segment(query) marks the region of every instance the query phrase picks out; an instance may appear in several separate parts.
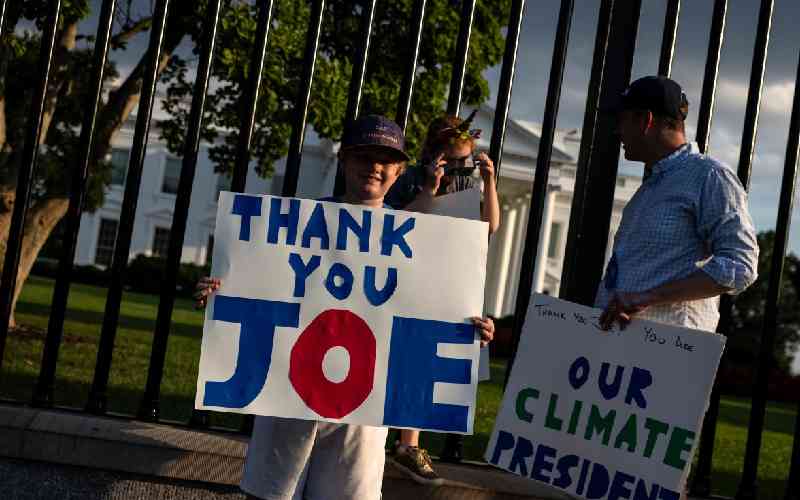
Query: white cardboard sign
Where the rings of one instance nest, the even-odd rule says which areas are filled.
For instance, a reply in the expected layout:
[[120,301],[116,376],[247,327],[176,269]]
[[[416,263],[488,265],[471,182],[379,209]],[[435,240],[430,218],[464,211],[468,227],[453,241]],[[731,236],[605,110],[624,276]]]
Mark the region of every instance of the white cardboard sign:
[[573,304],[544,295],[534,295],[530,304],[511,376],[486,454],[487,461],[498,467],[551,485],[577,497],[596,500],[635,499],[678,500],[686,481],[718,365],[725,343],[724,336],[635,319],[625,331],[603,332],[597,323],[601,311]]
[[481,222],[338,203],[229,193],[221,194],[216,225],[212,275],[223,282],[207,306],[195,407],[203,409],[380,426],[471,433],[475,410],[479,342],[469,317],[482,315],[488,226]]

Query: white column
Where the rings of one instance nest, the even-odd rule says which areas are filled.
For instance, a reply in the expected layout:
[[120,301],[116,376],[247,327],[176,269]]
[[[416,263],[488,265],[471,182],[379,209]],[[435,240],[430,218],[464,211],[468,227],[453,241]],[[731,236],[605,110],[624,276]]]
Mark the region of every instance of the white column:
[[543,290],[546,270],[548,265],[548,259],[547,255],[550,243],[553,212],[557,190],[548,189],[545,201],[541,227],[540,232],[539,245],[535,262],[534,281],[534,291],[541,293]]
[[505,293],[504,308],[503,314],[514,314],[515,302],[519,284],[522,259],[524,251],[524,243],[529,213],[529,206],[530,194],[517,200],[515,204],[519,211],[516,226],[514,230],[512,255],[509,270],[509,278]]
[[501,224],[500,231],[498,231],[498,251],[499,257],[497,279],[496,291],[498,299],[496,308],[501,315],[507,310],[505,302],[505,292],[509,279],[509,269],[511,262],[511,256],[513,248],[513,236],[517,221],[518,208],[510,208],[507,213],[507,220],[505,224]]

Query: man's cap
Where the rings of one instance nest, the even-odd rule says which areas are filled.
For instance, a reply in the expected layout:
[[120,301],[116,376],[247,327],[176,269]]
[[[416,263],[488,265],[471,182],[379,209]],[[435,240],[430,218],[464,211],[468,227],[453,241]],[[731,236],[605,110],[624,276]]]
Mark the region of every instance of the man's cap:
[[622,92],[611,106],[604,111],[616,113],[628,110],[647,110],[656,115],[664,116],[680,120],[685,120],[688,112],[688,100],[680,85],[674,81],[664,76],[647,76],[634,81]]
[[397,123],[385,117],[378,115],[366,115],[359,118],[348,127],[344,134],[341,147],[342,151],[365,147],[379,147],[391,149],[406,161],[411,160],[405,151],[405,139],[403,131]]

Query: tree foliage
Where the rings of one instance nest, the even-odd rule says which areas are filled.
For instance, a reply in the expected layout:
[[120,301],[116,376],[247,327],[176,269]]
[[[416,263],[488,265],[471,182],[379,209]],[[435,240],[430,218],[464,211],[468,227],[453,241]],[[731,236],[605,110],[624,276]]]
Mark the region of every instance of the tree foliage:
[[[735,365],[752,366],[757,365],[769,283],[769,276],[774,245],[775,235],[772,230],[758,234],[758,241],[760,250],[759,261],[759,276],[756,282],[736,298],[733,315],[732,332],[727,344],[727,360]],[[783,372],[788,372],[800,339],[800,259],[793,254],[789,254],[786,259],[781,288],[781,301],[779,305],[776,338],[772,361],[772,367]]]
[[[78,157],[78,138],[89,90],[95,26],[102,0],[63,0],[41,133],[39,163],[34,182],[33,201],[27,218],[15,301],[39,251],[67,209],[71,176]],[[38,85],[41,36],[51,3],[47,0],[22,0],[8,3],[7,22],[0,50],[0,260],[4,255],[33,92]],[[310,2],[276,0],[259,102],[251,156],[260,175],[271,174],[274,162],[287,153],[296,96],[300,87]],[[151,29],[154,0],[118,0],[111,42],[112,52],[105,79],[109,90],[105,93],[97,117],[94,149],[90,156],[90,175],[85,205],[87,211],[101,206],[111,176],[108,158],[112,139],[138,105],[148,54],[132,54],[131,39]],[[218,172],[229,172],[235,160],[238,129],[242,113],[240,97],[246,84],[256,29],[257,8],[253,0],[224,0],[213,67],[213,80],[201,136],[212,145],[209,154]],[[336,140],[341,136],[351,72],[359,41],[363,1],[330,0],[326,6],[308,122],[322,137]],[[170,117],[159,124],[160,132],[172,153],[182,153],[194,80],[193,63],[201,50],[208,0],[171,0],[158,74],[167,91],[163,104]],[[417,148],[426,123],[443,111],[458,31],[460,1],[429,0],[409,132],[411,149]],[[413,0],[380,0],[376,11],[362,110],[395,116],[400,85],[410,49],[410,19]],[[510,0],[479,0],[476,11],[463,97],[467,104],[479,104],[488,98],[490,90],[481,72],[501,61],[504,31]],[[113,61],[122,54],[139,59],[121,81]]]

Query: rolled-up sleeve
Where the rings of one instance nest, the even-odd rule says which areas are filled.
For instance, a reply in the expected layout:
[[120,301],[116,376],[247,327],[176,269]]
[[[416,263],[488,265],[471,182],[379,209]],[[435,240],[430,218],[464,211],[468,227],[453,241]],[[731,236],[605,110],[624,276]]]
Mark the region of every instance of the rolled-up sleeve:
[[706,243],[710,256],[701,269],[720,285],[730,289],[729,293],[738,294],[751,285],[757,279],[758,254],[759,250],[754,226],[747,205],[747,194],[732,171],[724,167],[719,167],[710,170],[703,187],[701,197],[697,209],[699,235]]

